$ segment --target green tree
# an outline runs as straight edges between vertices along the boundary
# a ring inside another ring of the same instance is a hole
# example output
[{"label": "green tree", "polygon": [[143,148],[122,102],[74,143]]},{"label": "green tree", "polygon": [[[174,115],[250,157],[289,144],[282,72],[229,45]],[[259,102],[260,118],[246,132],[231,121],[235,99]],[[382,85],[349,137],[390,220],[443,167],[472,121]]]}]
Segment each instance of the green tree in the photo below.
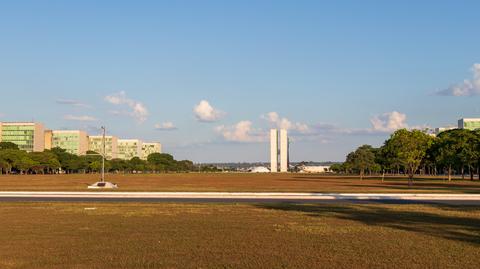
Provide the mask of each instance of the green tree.
[{"label": "green tree", "polygon": [[34,152],[29,154],[30,158],[38,164],[37,166],[31,168],[34,170],[38,173],[38,172],[43,173],[48,172],[46,173],[51,173],[55,170],[59,169],[61,166],[55,154],[49,151],[46,151],[42,152]]},{"label": "green tree", "polygon": [[341,163],[334,163],[336,164],[332,164],[330,168],[333,172],[338,173],[342,172],[343,170],[343,164]]},{"label": "green tree", "polygon": [[146,171],[147,166],[147,162],[137,157],[134,157],[128,162],[130,167],[133,171],[139,172],[143,172]]},{"label": "green tree", "polygon": [[433,142],[433,137],[418,130],[412,130],[400,129],[391,135],[391,137],[386,141],[384,146],[387,150],[390,157],[399,162],[406,170],[408,174],[408,182],[409,186],[412,186],[414,176],[421,164]]},{"label": "green tree", "polygon": [[188,160],[177,161],[177,170],[181,172],[186,172],[191,171],[195,169],[195,167],[192,161]]},{"label": "green tree", "polygon": [[4,163],[5,164],[3,165],[6,170],[7,174],[12,172],[12,170],[15,170],[20,172],[19,165],[17,165],[21,163],[21,159],[25,157],[29,158],[28,157],[27,153],[24,151],[12,149],[7,149],[3,150],[0,150],[0,158]]},{"label": "green tree", "polygon": [[88,168],[93,172],[100,172],[102,167],[102,162],[100,161],[93,161],[89,163]]},{"label": "green tree", "polygon": [[111,171],[115,172],[119,172],[120,171],[124,173],[127,171],[131,171],[131,169],[129,169],[129,164],[127,161],[120,159],[112,159],[110,162],[111,167]]},{"label": "green tree", "polygon": [[369,145],[364,145],[360,147],[355,151],[350,153],[347,157],[346,163],[348,163],[350,168],[357,170],[360,174],[360,179],[363,180],[365,170],[369,170],[371,171],[376,169],[377,165],[375,162],[375,156],[374,149]]},{"label": "green tree", "polygon": [[18,145],[11,142],[0,142],[0,150],[12,149],[13,150],[19,150],[19,149]]},{"label": "green tree", "polygon": [[177,163],[172,155],[163,153],[152,153],[154,154],[150,154],[147,158],[148,163],[154,166],[155,170],[164,172],[167,171],[176,171],[177,167]]},{"label": "green tree", "polygon": [[452,168],[459,164],[459,159],[457,155],[458,149],[458,144],[453,131],[457,130],[450,130],[452,131],[447,131],[440,133],[435,142],[432,146],[432,154],[434,157],[436,164],[447,168],[448,177],[448,181],[451,181],[452,175]]}]

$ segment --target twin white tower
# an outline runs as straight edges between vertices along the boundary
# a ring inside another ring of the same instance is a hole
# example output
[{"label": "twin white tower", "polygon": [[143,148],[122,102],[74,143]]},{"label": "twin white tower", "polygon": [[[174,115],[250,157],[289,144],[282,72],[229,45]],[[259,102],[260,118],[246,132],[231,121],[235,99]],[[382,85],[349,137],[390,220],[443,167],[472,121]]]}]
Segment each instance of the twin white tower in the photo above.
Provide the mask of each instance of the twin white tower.
[{"label": "twin white tower", "polygon": [[271,142],[271,172],[273,173],[278,172],[279,155],[280,157],[280,172],[288,172],[289,164],[289,142],[288,133],[286,129],[280,129],[280,150],[279,147],[279,133],[277,129],[272,129],[270,138]]}]

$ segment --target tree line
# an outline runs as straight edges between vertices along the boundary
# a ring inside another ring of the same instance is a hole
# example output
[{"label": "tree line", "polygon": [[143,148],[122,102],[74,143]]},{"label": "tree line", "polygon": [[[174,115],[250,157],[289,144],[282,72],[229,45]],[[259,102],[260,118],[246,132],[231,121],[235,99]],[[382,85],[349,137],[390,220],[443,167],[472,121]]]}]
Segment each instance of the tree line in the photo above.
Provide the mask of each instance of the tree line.
[{"label": "tree line", "polygon": [[341,173],[354,173],[359,174],[361,179],[367,174],[382,174],[382,178],[387,174],[393,175],[400,174],[408,175],[409,181],[409,185],[413,184],[413,179],[416,174],[437,175],[447,175],[450,182],[452,175],[461,175],[464,180],[467,173],[473,181],[475,174],[479,175],[480,161],[480,130],[473,131],[464,129],[457,129],[445,131],[434,137],[419,130],[412,130],[402,129],[393,133],[384,143],[381,147],[375,148],[369,145],[365,145],[361,146],[354,151],[348,154],[344,163],[331,166],[333,171]]},{"label": "tree line", "polygon": [[[19,149],[16,144],[9,142],[0,142],[0,174],[54,174],[62,172],[65,173],[97,173],[101,172],[102,166],[102,157],[95,152],[89,151],[87,155],[81,156],[71,154],[60,148],[55,148],[41,152],[34,152],[28,153]],[[114,159],[105,161],[105,171],[116,173],[144,173],[175,172],[204,171],[210,171],[212,167],[197,167],[189,160],[176,161],[171,154],[153,153],[148,156],[147,160],[143,160],[137,157],[135,157],[130,160]]]}]

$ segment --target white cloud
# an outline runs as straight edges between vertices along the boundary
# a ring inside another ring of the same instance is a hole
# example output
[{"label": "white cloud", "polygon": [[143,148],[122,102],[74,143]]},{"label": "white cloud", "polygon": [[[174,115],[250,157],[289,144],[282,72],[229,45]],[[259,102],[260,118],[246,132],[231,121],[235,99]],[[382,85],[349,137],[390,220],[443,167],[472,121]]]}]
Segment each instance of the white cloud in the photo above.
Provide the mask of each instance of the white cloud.
[{"label": "white cloud", "polygon": [[195,106],[193,110],[196,117],[198,121],[205,122],[213,122],[217,121],[223,117],[225,113],[212,107],[208,101],[204,100],[201,100],[199,104]]},{"label": "white cloud", "polygon": [[56,102],[57,104],[64,105],[69,105],[77,107],[82,107],[86,108],[90,107],[90,106],[81,102],[77,100],[69,99],[57,99]]},{"label": "white cloud", "polygon": [[125,91],[120,92],[106,96],[105,99],[108,102],[114,105],[126,105],[131,109],[128,111],[112,111],[113,114],[118,115],[127,115],[132,117],[136,119],[140,123],[146,121],[149,114],[148,110],[144,104],[138,101],[128,98]]},{"label": "white cloud", "polygon": [[236,124],[232,126],[226,126],[222,125],[215,128],[215,131],[223,137],[226,141],[235,142],[244,142],[242,143],[251,142],[260,142],[265,141],[266,135],[260,131],[252,128],[252,121],[241,121]]},{"label": "white cloud", "polygon": [[277,112],[270,112],[265,115],[262,115],[261,118],[266,120],[273,126],[280,129],[285,129],[303,134],[308,134],[311,130],[310,126],[308,124],[297,122],[291,122],[289,119],[285,118],[281,118]]},{"label": "white cloud", "polygon": [[406,114],[401,113],[396,111],[391,111],[393,112],[389,112],[379,115],[377,115],[371,118],[370,121],[372,125],[372,131],[389,132],[393,132],[399,129],[408,128],[408,126],[406,122],[407,118]]},{"label": "white cloud", "polygon": [[65,120],[78,121],[97,121],[97,119],[93,117],[84,115],[82,116],[69,115],[65,115],[64,118]]},{"label": "white cloud", "polygon": [[157,130],[161,130],[159,131],[163,130],[167,131],[168,130],[175,130],[178,128],[171,122],[165,122],[163,123],[159,123],[155,124],[155,129]]},{"label": "white cloud", "polygon": [[416,126],[409,126],[407,122],[407,115],[403,113],[397,111],[389,112],[374,116],[370,119],[371,127],[367,128],[344,128],[331,124],[327,124],[323,123],[310,126],[310,131],[308,135],[313,137],[318,136],[327,135],[325,136],[344,135],[384,135],[392,133],[399,129],[405,128],[410,129],[415,129],[422,130],[430,128],[426,125]]},{"label": "white cloud", "polygon": [[462,82],[452,86],[448,88],[437,92],[436,95],[451,96],[471,96],[480,95],[480,64],[476,62],[471,69],[473,75],[473,79],[471,80],[466,79]]}]

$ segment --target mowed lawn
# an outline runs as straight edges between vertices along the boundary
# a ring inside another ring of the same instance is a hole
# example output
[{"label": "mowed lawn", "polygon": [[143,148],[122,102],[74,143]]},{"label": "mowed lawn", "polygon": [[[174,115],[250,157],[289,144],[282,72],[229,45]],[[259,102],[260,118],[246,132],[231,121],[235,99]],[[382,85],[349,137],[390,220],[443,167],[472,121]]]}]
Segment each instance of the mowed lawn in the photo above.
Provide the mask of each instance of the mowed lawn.
[{"label": "mowed lawn", "polygon": [[[360,193],[364,192],[381,193],[403,193],[407,192],[418,193],[480,193],[480,181],[461,180],[457,179],[449,182],[441,178],[416,179],[414,187],[408,188],[407,179],[402,177],[388,178],[383,183],[380,178],[367,178],[362,181],[357,177],[326,175],[292,174],[258,174],[236,173],[187,173],[185,174],[142,174],[133,175],[113,174],[107,175],[107,180],[118,183],[120,187],[119,191],[223,191],[232,192],[236,191],[281,192],[327,192]],[[49,191],[87,191],[87,185],[98,181],[100,176],[91,174],[83,175],[0,175],[0,191],[17,191],[26,190]]]},{"label": "mowed lawn", "polygon": [[0,203],[0,268],[217,268],[477,268],[480,263],[480,207],[460,207],[443,205],[321,204],[181,204],[169,203],[147,204],[124,203]]}]

